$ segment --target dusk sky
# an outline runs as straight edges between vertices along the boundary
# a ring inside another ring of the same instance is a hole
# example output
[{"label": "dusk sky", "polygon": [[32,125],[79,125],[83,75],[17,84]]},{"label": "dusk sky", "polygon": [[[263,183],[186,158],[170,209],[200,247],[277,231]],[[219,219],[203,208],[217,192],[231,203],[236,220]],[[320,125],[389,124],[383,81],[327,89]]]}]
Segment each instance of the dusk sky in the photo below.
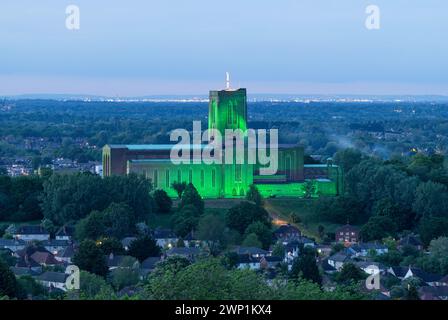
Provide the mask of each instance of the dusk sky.
[{"label": "dusk sky", "polygon": [[[166,94],[207,94],[208,90],[223,88],[225,71],[231,72],[233,87],[245,86],[250,93],[330,94],[448,94],[448,1],[444,0],[239,0],[216,1],[206,0],[132,0],[126,1],[104,0],[28,0],[8,1],[2,0],[0,6],[0,95],[43,93],[90,94],[114,96],[136,96]],[[381,10],[381,29],[369,30],[365,27],[366,7],[375,3]],[[65,9],[70,3],[80,7],[80,30],[68,30],[65,25],[66,16]]]}]

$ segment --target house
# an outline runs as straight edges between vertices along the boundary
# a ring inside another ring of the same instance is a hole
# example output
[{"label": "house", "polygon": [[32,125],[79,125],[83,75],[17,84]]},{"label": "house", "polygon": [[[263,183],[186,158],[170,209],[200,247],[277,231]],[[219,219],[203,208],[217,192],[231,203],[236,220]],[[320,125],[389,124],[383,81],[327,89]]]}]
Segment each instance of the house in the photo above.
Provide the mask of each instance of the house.
[{"label": "house", "polygon": [[341,252],[339,252],[333,255],[328,258],[328,264],[335,268],[338,272],[341,268],[342,270],[343,265],[351,260],[350,254],[349,256],[348,254]]},{"label": "house", "polygon": [[398,241],[397,248],[400,250],[407,246],[411,246],[415,248],[420,251],[421,250],[423,249],[423,244],[421,241],[419,236],[417,235],[411,234],[403,237]]},{"label": "house", "polygon": [[71,245],[60,251],[55,255],[55,257],[57,260],[67,264],[71,264],[75,253],[75,249],[73,245]]},{"label": "house", "polygon": [[377,243],[373,243],[369,242],[370,243],[358,243],[351,246],[346,249],[351,252],[352,252],[354,256],[359,257],[365,257],[369,255],[369,254],[373,252],[377,255],[380,255],[388,253],[388,247],[385,245]]},{"label": "house", "polygon": [[448,286],[423,286],[418,289],[420,299],[423,300],[448,300]]},{"label": "house", "polygon": [[70,246],[70,241],[68,240],[56,240],[50,239],[52,240],[47,240],[40,243],[43,247],[54,255],[57,255],[59,251],[60,252],[64,250],[69,246]]},{"label": "house", "polygon": [[[329,264],[328,259],[329,258],[322,260],[321,265],[322,270],[326,273],[328,274],[332,274],[336,272],[337,272],[337,270],[334,266]],[[333,263],[334,265],[334,262]]]},{"label": "house", "polygon": [[272,256],[262,256],[260,260],[260,266],[265,269],[270,268],[274,268],[281,264],[283,260],[283,258],[282,257]]},{"label": "house", "polygon": [[153,237],[156,241],[157,245],[163,248],[170,248],[175,247],[179,239],[178,238],[171,229],[170,229],[156,228],[153,233]]},{"label": "house", "polygon": [[39,264],[43,266],[52,266],[61,264],[61,262],[55,259],[54,255],[51,253],[50,252],[36,251],[29,257],[33,260]]},{"label": "house", "polygon": [[41,226],[35,225],[29,225],[25,226],[21,226],[13,233],[13,237],[18,240],[22,240],[26,242],[35,241],[45,241],[50,239],[50,235],[48,231],[44,230],[46,229]]},{"label": "house", "polygon": [[36,272],[29,268],[25,267],[10,267],[10,269],[14,274],[17,277],[31,275],[29,276],[34,276],[39,274],[39,272]]},{"label": "house", "polygon": [[170,249],[166,252],[166,256],[181,256],[186,258],[190,260],[195,260],[197,256],[201,253],[201,249],[194,247],[175,247]]},{"label": "house", "polygon": [[52,289],[55,288],[61,290],[66,291],[66,286],[65,288],[66,281],[68,274],[61,272],[55,272],[47,271],[40,275],[35,277],[35,279],[45,287]]},{"label": "house", "polygon": [[338,242],[355,243],[359,241],[359,228],[355,227],[348,224],[346,225],[341,227],[335,230],[335,241]]},{"label": "house", "polygon": [[317,253],[321,256],[323,257],[327,257],[331,254],[332,250],[332,247],[333,246],[320,244],[316,246]]},{"label": "house", "polygon": [[354,264],[366,273],[370,275],[372,275],[378,273],[383,274],[385,273],[387,269],[383,264],[371,261],[356,261],[358,262],[354,262]]},{"label": "house", "polygon": [[55,237],[56,240],[71,241],[73,237],[75,229],[73,226],[63,226],[56,232]]},{"label": "house", "polygon": [[190,231],[183,239],[185,246],[190,247],[201,247],[207,241],[203,241],[196,238],[194,231]]},{"label": "house", "polygon": [[303,244],[304,247],[307,247],[314,248],[316,245],[314,241],[315,240],[310,239],[306,237],[300,237],[298,241],[299,241],[299,243]]},{"label": "house", "polygon": [[108,267],[110,271],[115,269],[118,268],[121,264],[124,258],[128,256],[122,255],[115,255],[112,253],[109,254],[109,255],[105,257],[107,266]]},{"label": "house", "polygon": [[256,258],[249,254],[238,254],[237,270],[238,269],[245,269],[256,270],[260,269],[261,265],[260,264],[260,258]]},{"label": "house", "polygon": [[260,248],[254,247],[249,247],[237,246],[234,250],[238,255],[242,255],[247,254],[252,256],[253,257],[259,258],[260,257],[269,255],[269,252]]},{"label": "house", "polygon": [[19,250],[23,250],[25,248],[26,244],[23,240],[11,239],[0,239],[0,249],[8,249],[13,252],[15,253],[16,252]]},{"label": "house", "polygon": [[282,225],[276,230],[275,230],[273,234],[276,239],[282,242],[289,242],[289,241],[297,239],[301,237],[301,231],[297,228],[296,227],[289,224],[284,224],[286,225]]},{"label": "house", "polygon": [[293,263],[294,259],[298,257],[300,252],[300,243],[297,241],[293,241],[288,243],[285,245],[285,253],[284,262],[288,264],[289,265]]},{"label": "house", "polygon": [[135,237],[126,237],[122,239],[121,242],[122,245],[125,250],[128,251],[132,242],[138,239]]},{"label": "house", "polygon": [[40,274],[42,271],[42,266],[38,263],[26,255],[27,256],[21,257],[16,261],[16,263],[15,267],[18,268],[25,268],[30,270],[35,273]]},{"label": "house", "polygon": [[161,261],[161,257],[147,257],[140,265],[140,273],[143,278],[145,277],[155,269],[157,263]]},{"label": "house", "polygon": [[409,279],[410,277],[419,278],[430,286],[448,286],[448,277],[436,274],[428,273],[418,268],[410,267],[391,267],[386,271],[393,275],[401,280]]}]

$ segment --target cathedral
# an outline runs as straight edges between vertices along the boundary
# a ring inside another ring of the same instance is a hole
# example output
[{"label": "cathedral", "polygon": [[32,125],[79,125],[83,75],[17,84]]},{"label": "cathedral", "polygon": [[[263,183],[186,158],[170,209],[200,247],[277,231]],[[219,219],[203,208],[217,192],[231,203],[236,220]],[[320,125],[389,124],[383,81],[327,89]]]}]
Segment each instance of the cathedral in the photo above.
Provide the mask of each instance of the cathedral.
[{"label": "cathedral", "polygon": [[[277,173],[270,175],[262,175],[260,171],[261,165],[257,160],[254,164],[220,163],[207,164],[194,162],[178,164],[173,163],[170,156],[174,144],[155,144],[151,145],[104,145],[102,159],[104,176],[134,174],[143,175],[152,181],[154,189],[164,189],[172,198],[177,197],[177,193],[172,187],[173,182],[181,182],[192,183],[203,198],[215,199],[220,198],[238,198],[245,197],[250,185],[254,184],[264,197],[303,197],[334,196],[343,193],[343,178],[342,169],[329,161],[325,164],[304,164],[304,152],[303,147],[296,145],[278,145],[278,158]],[[226,89],[217,91],[210,91],[208,124],[208,128],[221,132],[223,136],[226,129],[240,130],[244,132],[248,129],[247,122],[247,100],[246,89],[231,89],[228,81]],[[202,144],[192,147],[203,148]]]}]

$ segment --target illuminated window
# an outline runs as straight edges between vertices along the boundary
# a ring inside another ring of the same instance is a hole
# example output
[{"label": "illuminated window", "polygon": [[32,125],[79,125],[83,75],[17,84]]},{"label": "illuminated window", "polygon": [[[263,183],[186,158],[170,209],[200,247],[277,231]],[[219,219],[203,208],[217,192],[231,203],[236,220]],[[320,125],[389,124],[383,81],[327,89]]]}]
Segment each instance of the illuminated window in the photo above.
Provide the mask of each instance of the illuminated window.
[{"label": "illuminated window", "polygon": [[216,174],[215,169],[213,169],[211,174],[212,180],[211,178],[212,182],[212,188],[215,188],[216,182],[216,176],[215,176]]},{"label": "illuminated window", "polygon": [[192,183],[193,177],[193,172],[191,168],[189,171],[189,183]]},{"label": "illuminated window", "polygon": [[181,170],[178,170],[177,177],[177,182],[180,183],[182,182],[182,175]]}]

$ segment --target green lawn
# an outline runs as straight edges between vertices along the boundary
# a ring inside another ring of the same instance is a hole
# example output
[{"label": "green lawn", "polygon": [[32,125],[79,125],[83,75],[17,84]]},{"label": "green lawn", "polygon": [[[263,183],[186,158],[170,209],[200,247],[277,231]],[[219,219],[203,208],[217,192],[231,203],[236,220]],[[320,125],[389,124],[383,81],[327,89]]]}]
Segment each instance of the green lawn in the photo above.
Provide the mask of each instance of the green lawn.
[{"label": "green lawn", "polygon": [[296,224],[305,236],[313,237],[318,240],[320,239],[318,232],[318,226],[320,225],[324,226],[326,232],[334,232],[336,228],[340,226],[340,225],[319,220],[314,213],[314,205],[315,199],[292,199],[279,198],[275,199],[265,199],[265,208],[269,211],[277,214],[279,219],[285,220],[291,223],[291,215],[296,214],[300,219],[300,223]]}]

